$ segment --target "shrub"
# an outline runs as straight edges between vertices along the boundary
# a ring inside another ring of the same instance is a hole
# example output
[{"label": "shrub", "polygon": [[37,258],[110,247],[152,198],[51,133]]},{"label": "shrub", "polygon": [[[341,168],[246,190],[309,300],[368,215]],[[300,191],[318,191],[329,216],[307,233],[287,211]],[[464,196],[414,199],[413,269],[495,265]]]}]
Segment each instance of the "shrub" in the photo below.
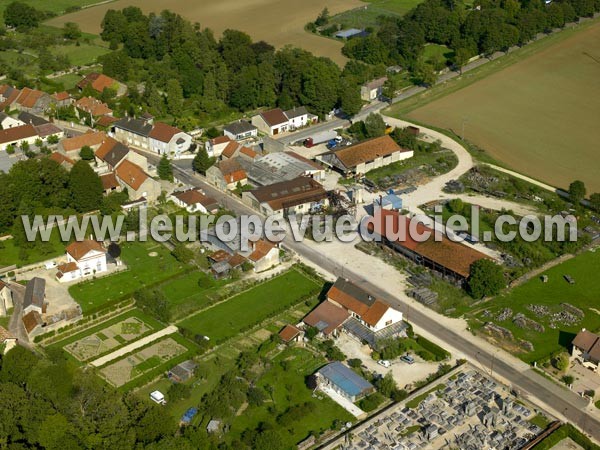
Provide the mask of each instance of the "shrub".
[{"label": "shrub", "polygon": [[567,385],[572,385],[575,380],[573,376],[571,375],[565,375],[560,379]]},{"label": "shrub", "polygon": [[359,401],[359,407],[363,410],[367,412],[372,411],[376,409],[385,401],[385,397],[381,394],[376,392]]}]

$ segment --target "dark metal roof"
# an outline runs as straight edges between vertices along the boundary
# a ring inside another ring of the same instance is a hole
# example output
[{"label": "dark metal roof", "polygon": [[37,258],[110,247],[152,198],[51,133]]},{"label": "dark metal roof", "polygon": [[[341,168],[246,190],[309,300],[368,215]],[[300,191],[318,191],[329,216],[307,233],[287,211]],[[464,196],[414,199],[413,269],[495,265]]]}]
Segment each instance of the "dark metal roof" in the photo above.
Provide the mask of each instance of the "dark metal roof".
[{"label": "dark metal roof", "polygon": [[23,309],[25,309],[29,306],[35,306],[41,308],[43,307],[45,295],[45,286],[46,282],[44,278],[34,277],[27,283],[23,301]]},{"label": "dark metal roof", "polygon": [[45,119],[43,118],[30,113],[25,111],[21,111],[18,116],[18,119],[26,124],[30,124],[36,126],[44,125],[45,124],[50,123]]},{"label": "dark metal roof", "polygon": [[128,147],[118,142],[106,155],[104,159],[110,166],[115,167],[119,162],[125,158],[129,151]]},{"label": "dark metal roof", "polygon": [[154,126],[147,121],[143,119],[129,118],[124,118],[114,123],[115,128],[119,128],[145,137],[149,136],[150,132]]},{"label": "dark metal roof", "polygon": [[373,386],[366,380],[358,375],[351,369],[340,362],[336,361],[325,366],[318,371],[319,374],[327,379],[336,386],[350,396],[354,397],[373,390]]},{"label": "dark metal roof", "polygon": [[232,134],[236,135],[246,133],[258,129],[250,123],[243,120],[242,120],[229,124],[223,128],[224,130]]}]

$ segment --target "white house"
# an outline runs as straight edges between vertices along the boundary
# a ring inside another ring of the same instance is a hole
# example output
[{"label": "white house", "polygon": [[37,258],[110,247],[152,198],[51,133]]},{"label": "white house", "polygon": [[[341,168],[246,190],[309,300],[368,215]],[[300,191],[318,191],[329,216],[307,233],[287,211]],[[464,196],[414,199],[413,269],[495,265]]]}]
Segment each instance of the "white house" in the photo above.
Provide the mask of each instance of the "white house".
[{"label": "white house", "polygon": [[38,133],[34,126],[27,124],[25,125],[15,126],[11,128],[0,130],[0,150],[5,150],[10,145],[15,146],[15,147],[20,145],[25,142],[32,146],[38,138]]},{"label": "white house", "polygon": [[149,143],[150,149],[160,155],[165,154],[172,156],[177,156],[189,149],[192,143],[192,137],[183,131],[175,127],[160,122],[156,122],[149,134]]},{"label": "white house", "polygon": [[171,201],[172,201],[179,206],[186,209],[189,213],[199,212],[204,214],[215,213],[219,207],[218,203],[214,198],[206,196],[203,192],[197,189],[188,189],[188,190],[172,193],[170,197]]},{"label": "white house", "polygon": [[258,134],[258,128],[247,121],[243,120],[239,120],[239,121],[231,123],[225,126],[223,130],[225,136],[226,136],[233,140],[243,140],[252,137],[256,137]]},{"label": "white house", "polygon": [[371,81],[361,86],[361,99],[365,101],[371,101],[377,99],[381,95],[383,87],[385,83],[388,79],[387,77],[382,77]]},{"label": "white house", "polygon": [[5,129],[12,128],[18,126],[25,125],[25,122],[22,121],[17,118],[12,117],[7,114],[3,112],[0,112],[0,125],[1,129]]},{"label": "white house", "polygon": [[596,373],[600,373],[600,336],[584,329],[577,334],[572,343],[572,351],[571,355],[573,359],[577,361],[585,367]]},{"label": "white house", "polygon": [[370,331],[376,333],[398,323],[402,322],[403,316],[401,312],[396,310],[382,300],[377,299],[356,285],[343,278],[338,278],[327,294],[327,299],[337,305],[347,310],[353,318]]},{"label": "white house", "polygon": [[58,266],[57,279],[61,282],[66,282],[73,281],[86,276],[106,272],[107,268],[106,250],[96,241],[89,239],[81,241],[76,241],[67,246],[66,251],[66,256],[67,262]]},{"label": "white house", "polygon": [[269,135],[276,135],[285,132],[289,129],[289,119],[279,107],[271,110],[265,111],[257,115],[252,117],[252,124],[261,131]]},{"label": "white house", "polygon": [[208,140],[205,144],[205,149],[209,157],[219,158],[223,151],[232,140],[228,135],[219,136],[219,137]]},{"label": "white house", "polygon": [[252,243],[253,251],[247,258],[253,263],[255,272],[261,272],[279,264],[280,263],[279,252],[279,248],[274,244],[263,239],[260,239]]},{"label": "white house", "polygon": [[285,115],[288,119],[288,128],[292,131],[299,128],[307,126],[309,123],[309,113],[305,107],[299,107],[288,110],[284,112]]}]

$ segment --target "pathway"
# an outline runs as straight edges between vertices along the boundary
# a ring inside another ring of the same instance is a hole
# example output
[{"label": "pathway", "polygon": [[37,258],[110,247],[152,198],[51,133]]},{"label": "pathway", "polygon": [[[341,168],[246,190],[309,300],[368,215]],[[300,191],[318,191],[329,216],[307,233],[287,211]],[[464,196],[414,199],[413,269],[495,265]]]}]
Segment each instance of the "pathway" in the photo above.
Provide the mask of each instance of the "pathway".
[{"label": "pathway", "polygon": [[111,361],[128,354],[157,340],[162,337],[178,332],[178,327],[171,325],[159,331],[138,340],[109,354],[95,360],[90,363],[93,367],[100,367]]}]

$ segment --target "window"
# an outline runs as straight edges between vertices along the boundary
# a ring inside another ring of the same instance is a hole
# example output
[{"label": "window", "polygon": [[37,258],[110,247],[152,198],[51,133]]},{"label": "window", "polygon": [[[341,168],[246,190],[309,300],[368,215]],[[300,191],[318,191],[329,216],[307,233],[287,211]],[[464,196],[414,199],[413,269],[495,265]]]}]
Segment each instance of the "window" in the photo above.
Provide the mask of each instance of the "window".
[{"label": "window", "polygon": [[389,320],[385,322],[385,325],[386,327],[392,324],[393,322],[393,320]]}]

